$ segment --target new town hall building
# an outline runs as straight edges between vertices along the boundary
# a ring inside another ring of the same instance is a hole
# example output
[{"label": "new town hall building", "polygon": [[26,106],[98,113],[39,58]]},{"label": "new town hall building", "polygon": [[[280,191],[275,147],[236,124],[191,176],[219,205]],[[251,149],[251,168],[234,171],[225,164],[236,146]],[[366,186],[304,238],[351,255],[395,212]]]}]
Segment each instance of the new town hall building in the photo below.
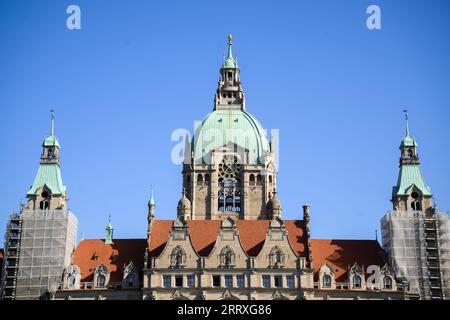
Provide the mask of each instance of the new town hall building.
[{"label": "new town hall building", "polygon": [[107,226],[105,239],[86,239],[77,244],[77,218],[67,207],[67,189],[62,180],[59,160],[60,144],[52,129],[44,142],[38,171],[32,186],[27,193],[27,203],[21,205],[20,212],[11,215],[7,228],[3,262],[1,290],[4,299],[223,299],[248,300],[273,299],[400,299],[408,298],[444,299],[449,297],[449,230],[448,213],[439,212],[420,169],[416,141],[410,136],[408,127],[402,140],[399,177],[392,194],[393,209],[382,218],[383,249],[376,240],[353,240],[313,239],[310,233],[310,206],[304,205],[296,220],[284,220],[281,202],[277,194],[277,172],[274,142],[268,140],[261,124],[247,110],[238,64],[232,53],[232,39],[229,35],[227,56],[223,62],[213,108],[196,131],[192,140],[185,138],[185,153],[182,174],[182,193],[175,220],[158,220],[153,193],[148,203],[148,237],[141,239],[114,239],[111,220]]}]

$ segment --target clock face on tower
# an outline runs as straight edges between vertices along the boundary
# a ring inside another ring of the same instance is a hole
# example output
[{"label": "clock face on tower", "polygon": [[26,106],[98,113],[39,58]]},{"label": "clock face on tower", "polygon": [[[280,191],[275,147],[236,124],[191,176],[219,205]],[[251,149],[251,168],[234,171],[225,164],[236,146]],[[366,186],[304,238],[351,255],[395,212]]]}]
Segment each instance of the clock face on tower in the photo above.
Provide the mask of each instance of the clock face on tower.
[{"label": "clock face on tower", "polygon": [[227,211],[232,212],[240,212],[240,174],[241,166],[239,160],[237,156],[225,156],[219,165],[219,210],[223,212]]},{"label": "clock face on tower", "polygon": [[240,165],[238,162],[238,157],[234,156],[230,158],[229,157],[225,157],[219,165],[219,176],[225,180],[237,178],[239,177],[240,169]]}]

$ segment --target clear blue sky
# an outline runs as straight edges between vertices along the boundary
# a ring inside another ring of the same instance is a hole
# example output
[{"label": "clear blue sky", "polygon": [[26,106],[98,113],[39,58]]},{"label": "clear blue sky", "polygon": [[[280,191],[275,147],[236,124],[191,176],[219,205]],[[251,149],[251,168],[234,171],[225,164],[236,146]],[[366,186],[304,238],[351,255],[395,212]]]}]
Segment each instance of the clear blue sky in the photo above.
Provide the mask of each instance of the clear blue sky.
[{"label": "clear blue sky", "polygon": [[[335,1],[102,1],[57,0],[51,1],[0,0],[0,195],[0,234],[2,238],[9,210],[16,210],[33,181],[38,165],[42,142],[49,129],[49,108],[56,109],[56,131],[62,146],[62,174],[69,193],[69,206],[79,219],[79,235],[82,230],[86,238],[103,237],[108,215],[112,214],[116,238],[145,238],[150,185],[154,185],[158,219],[174,219],[181,189],[181,167],[171,163],[172,131],[178,128],[193,129],[193,120],[200,120],[212,109],[222,56],[226,49],[226,36],[231,32],[241,68],[241,75],[247,99],[247,109],[259,119],[266,129],[280,129],[280,165],[278,188],[285,219],[301,219],[301,204],[311,204],[313,238],[373,238],[381,217],[391,208],[390,195],[398,173],[399,144],[404,131],[403,108],[410,109],[410,129],[418,141],[423,171],[441,209],[450,210],[450,141],[450,1],[418,1],[345,0]],[[366,28],[366,8],[371,4],[380,5],[382,13],[382,30],[372,31]],[[66,29],[66,7],[75,3],[81,7],[82,30]]]}]

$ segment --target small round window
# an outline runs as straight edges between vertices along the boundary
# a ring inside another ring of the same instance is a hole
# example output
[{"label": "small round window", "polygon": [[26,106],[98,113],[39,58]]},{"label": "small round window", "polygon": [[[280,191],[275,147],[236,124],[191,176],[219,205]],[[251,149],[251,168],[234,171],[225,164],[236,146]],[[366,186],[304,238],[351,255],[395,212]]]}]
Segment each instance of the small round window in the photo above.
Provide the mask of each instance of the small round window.
[{"label": "small round window", "polygon": [[43,198],[47,198],[49,194],[48,193],[47,191],[43,191],[41,195]]}]

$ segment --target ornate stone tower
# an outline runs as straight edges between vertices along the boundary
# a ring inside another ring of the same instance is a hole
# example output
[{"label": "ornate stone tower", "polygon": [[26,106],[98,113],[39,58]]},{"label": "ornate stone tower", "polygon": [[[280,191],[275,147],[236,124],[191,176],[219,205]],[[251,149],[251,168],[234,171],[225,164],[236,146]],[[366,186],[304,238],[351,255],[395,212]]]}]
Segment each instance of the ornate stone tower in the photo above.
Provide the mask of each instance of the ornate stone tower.
[{"label": "ornate stone tower", "polygon": [[28,200],[28,209],[35,210],[45,210],[64,209],[67,204],[66,187],[63,183],[61,175],[59,154],[60,150],[60,144],[54,132],[54,115],[52,112],[51,119],[51,126],[50,133],[45,139],[42,145],[43,149],[40,160],[40,165],[33,184],[27,193],[26,196]]},{"label": "ornate stone tower", "polygon": [[38,170],[33,183],[26,195],[28,202],[27,206],[22,205],[19,213],[11,216],[10,221],[19,227],[18,234],[10,234],[10,230],[7,230],[7,236],[13,235],[17,241],[13,244],[17,251],[10,258],[16,261],[12,274],[15,278],[13,290],[3,292],[3,297],[10,299],[35,299],[50,298],[56,291],[60,283],[63,270],[71,262],[71,255],[76,246],[78,221],[73,213],[67,207],[67,196],[66,187],[63,183],[61,175],[59,158],[60,146],[57,138],[54,134],[54,116],[52,111],[50,133],[45,139],[42,145],[43,149]]},{"label": "ornate stone tower", "polygon": [[208,219],[225,219],[229,217],[250,220],[271,218],[266,207],[276,188],[276,179],[277,175],[274,152],[261,125],[256,118],[246,111],[246,103],[240,77],[240,71],[237,61],[232,52],[232,38],[229,34],[228,41],[228,54],[221,67],[217,91],[214,100],[214,107],[212,112],[208,114],[197,129],[191,143],[186,137],[185,156],[183,167],[183,185],[186,199],[181,201],[186,204],[188,199],[191,207],[191,219],[197,220]]},{"label": "ornate stone tower", "polygon": [[392,196],[393,210],[389,212],[382,218],[381,223],[383,246],[388,255],[390,265],[393,266],[397,279],[405,284],[405,288],[410,298],[427,299],[448,299],[450,292],[450,224],[448,213],[439,211],[433,200],[433,195],[425,180],[421,170],[416,141],[410,134],[407,113],[406,118],[406,132],[402,139],[400,147],[400,168],[396,186],[393,187]]},{"label": "ornate stone tower", "polygon": [[405,112],[406,122],[406,131],[399,148],[401,152],[400,159],[400,167],[397,185],[393,187],[392,201],[394,210],[408,211],[406,210],[423,211],[428,211],[433,209],[433,195],[426,183],[420,167],[420,162],[417,150],[418,146],[414,138],[410,136],[408,120],[408,114]]}]

